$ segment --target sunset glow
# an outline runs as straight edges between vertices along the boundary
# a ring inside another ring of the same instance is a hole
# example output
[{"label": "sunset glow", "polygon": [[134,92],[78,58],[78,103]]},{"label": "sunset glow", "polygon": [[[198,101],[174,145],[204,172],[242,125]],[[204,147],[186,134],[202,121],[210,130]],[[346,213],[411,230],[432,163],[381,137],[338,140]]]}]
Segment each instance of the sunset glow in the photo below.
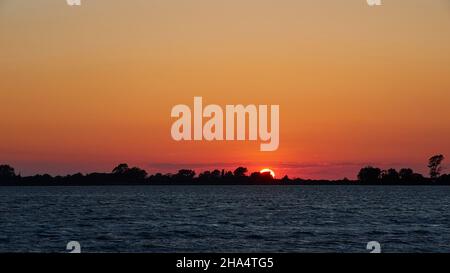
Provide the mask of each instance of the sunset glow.
[{"label": "sunset glow", "polygon": [[270,174],[274,179],[275,177],[275,172],[273,170],[266,168],[264,169],[263,169],[259,172],[262,173],[270,173]]},{"label": "sunset glow", "polygon": [[[109,171],[121,161],[151,172],[172,173],[183,167],[198,170],[247,167],[252,171],[270,165],[280,176],[335,179],[344,177],[355,178],[358,170],[367,164],[400,168],[406,166],[423,173],[427,172],[426,159],[435,153],[450,154],[450,76],[450,17],[448,1],[389,1],[381,8],[369,7],[365,1],[276,1],[256,0],[234,1],[88,1],[79,8],[70,7],[63,1],[26,1],[4,0],[0,2],[0,102],[0,126],[5,131],[0,134],[0,162],[11,164],[24,175],[40,173],[60,174]],[[174,141],[171,136],[171,108],[178,104],[192,105],[195,96],[202,96],[204,104],[231,105],[280,105],[279,145],[275,151],[261,153],[259,141]]]}]

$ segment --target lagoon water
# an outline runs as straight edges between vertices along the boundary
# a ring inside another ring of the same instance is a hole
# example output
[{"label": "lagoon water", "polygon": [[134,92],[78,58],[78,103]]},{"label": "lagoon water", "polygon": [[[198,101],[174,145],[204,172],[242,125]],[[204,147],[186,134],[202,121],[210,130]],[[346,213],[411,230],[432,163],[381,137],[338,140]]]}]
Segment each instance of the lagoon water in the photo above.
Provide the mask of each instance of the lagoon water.
[{"label": "lagoon water", "polygon": [[80,242],[82,252],[368,252],[365,245],[370,241],[379,241],[383,252],[450,252],[450,187],[338,186],[109,186],[105,187],[0,187],[0,252],[66,252],[66,244],[73,240]]}]

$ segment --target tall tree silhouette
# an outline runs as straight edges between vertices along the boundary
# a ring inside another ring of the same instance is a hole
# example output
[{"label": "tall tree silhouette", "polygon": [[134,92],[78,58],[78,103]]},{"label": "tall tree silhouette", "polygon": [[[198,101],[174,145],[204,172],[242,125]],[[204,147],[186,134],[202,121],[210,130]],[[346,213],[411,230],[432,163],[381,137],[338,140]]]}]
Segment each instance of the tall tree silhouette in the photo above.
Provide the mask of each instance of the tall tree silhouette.
[{"label": "tall tree silhouette", "polygon": [[444,156],[440,154],[438,155],[432,156],[429,160],[428,165],[430,177],[434,179],[440,176],[441,171],[442,169],[441,164],[444,159]]},{"label": "tall tree silhouette", "polygon": [[15,177],[16,176],[14,168],[8,165],[0,165],[0,178],[6,179],[10,179]]}]

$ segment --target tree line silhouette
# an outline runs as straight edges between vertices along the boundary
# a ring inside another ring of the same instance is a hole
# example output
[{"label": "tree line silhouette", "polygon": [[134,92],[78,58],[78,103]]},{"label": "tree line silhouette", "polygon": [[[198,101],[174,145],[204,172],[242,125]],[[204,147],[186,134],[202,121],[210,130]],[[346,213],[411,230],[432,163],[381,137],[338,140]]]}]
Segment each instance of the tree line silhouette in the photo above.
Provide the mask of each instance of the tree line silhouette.
[{"label": "tree line silhouette", "polygon": [[193,170],[187,169],[182,169],[174,174],[166,174],[158,173],[150,175],[144,170],[137,167],[130,167],[126,164],[122,163],[115,167],[111,173],[90,173],[85,175],[81,173],[64,176],[52,176],[48,174],[21,177],[21,175],[17,175],[14,169],[8,165],[0,165],[0,186],[30,186],[39,185],[48,186],[52,185],[65,186],[114,185],[227,185],[268,185],[272,184],[301,185],[450,185],[450,174],[441,174],[443,169],[442,164],[444,157],[443,155],[436,155],[428,159],[429,177],[425,177],[409,168],[403,168],[398,171],[392,168],[385,170],[376,167],[368,166],[361,169],[357,175],[357,180],[350,180],[346,178],[339,180],[315,180],[296,178],[292,179],[286,176],[280,179],[275,179],[268,172],[262,173],[258,172],[254,172],[248,175],[248,169],[244,167],[238,167],[233,171],[216,169],[211,171],[205,171],[198,174]]}]

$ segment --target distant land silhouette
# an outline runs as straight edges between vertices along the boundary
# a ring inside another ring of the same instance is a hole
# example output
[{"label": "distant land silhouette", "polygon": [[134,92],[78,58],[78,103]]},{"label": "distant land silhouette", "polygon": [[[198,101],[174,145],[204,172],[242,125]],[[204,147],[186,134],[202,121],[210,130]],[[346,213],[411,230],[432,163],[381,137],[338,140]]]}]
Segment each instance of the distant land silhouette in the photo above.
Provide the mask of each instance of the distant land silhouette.
[{"label": "distant land silhouette", "polygon": [[275,179],[268,173],[253,172],[249,176],[247,168],[243,167],[238,167],[233,171],[216,169],[211,171],[205,171],[196,176],[195,170],[181,169],[175,174],[164,174],[158,173],[150,175],[144,170],[137,167],[130,167],[126,164],[120,164],[113,169],[111,173],[92,173],[84,175],[80,173],[64,176],[52,176],[47,174],[22,177],[16,174],[14,168],[8,165],[0,165],[0,186],[87,186],[110,185],[450,185],[450,174],[441,174],[442,168],[443,155],[435,155],[428,160],[429,178],[417,173],[409,168],[403,168],[398,171],[392,168],[385,170],[370,166],[364,167],[358,172],[356,181],[345,178],[340,180],[315,180],[296,178],[292,179],[286,176],[280,179]]}]

